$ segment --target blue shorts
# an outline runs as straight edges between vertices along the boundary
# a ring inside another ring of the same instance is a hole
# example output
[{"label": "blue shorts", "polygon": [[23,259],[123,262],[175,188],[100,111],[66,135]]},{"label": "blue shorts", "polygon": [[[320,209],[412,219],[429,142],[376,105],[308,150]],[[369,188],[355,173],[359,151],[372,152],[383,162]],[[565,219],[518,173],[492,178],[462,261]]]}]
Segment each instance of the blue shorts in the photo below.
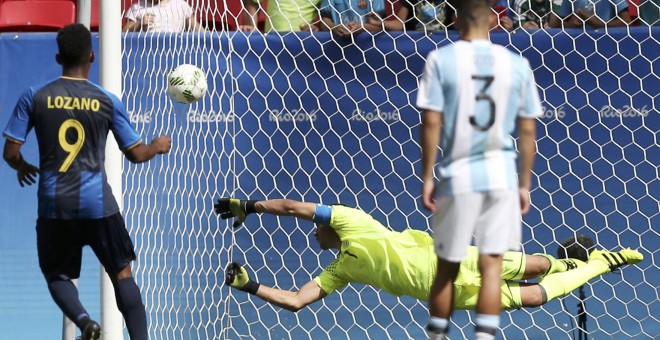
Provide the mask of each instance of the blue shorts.
[{"label": "blue shorts", "polygon": [[122,215],[118,213],[101,219],[62,219],[38,218],[36,227],[39,264],[42,272],[47,281],[59,279],[78,279],[80,275],[83,246],[89,245],[111,278],[136,259],[133,243],[126,228]]}]

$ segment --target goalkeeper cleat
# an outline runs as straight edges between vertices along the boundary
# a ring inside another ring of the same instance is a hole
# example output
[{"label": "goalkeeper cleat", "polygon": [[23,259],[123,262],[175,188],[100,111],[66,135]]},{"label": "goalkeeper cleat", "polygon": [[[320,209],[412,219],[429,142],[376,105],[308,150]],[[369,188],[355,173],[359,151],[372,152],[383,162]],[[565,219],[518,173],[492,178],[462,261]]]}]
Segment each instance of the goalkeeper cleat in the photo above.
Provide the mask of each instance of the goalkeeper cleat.
[{"label": "goalkeeper cleat", "polygon": [[100,339],[101,335],[101,328],[99,324],[94,321],[91,321],[84,326],[82,333],[81,340],[96,340]]},{"label": "goalkeeper cleat", "polygon": [[595,250],[591,253],[589,257],[589,261],[599,260],[605,262],[609,266],[609,270],[613,271],[619,268],[624,265],[629,265],[638,263],[643,260],[643,254],[635,250],[627,248],[617,252],[611,252],[603,250]]}]

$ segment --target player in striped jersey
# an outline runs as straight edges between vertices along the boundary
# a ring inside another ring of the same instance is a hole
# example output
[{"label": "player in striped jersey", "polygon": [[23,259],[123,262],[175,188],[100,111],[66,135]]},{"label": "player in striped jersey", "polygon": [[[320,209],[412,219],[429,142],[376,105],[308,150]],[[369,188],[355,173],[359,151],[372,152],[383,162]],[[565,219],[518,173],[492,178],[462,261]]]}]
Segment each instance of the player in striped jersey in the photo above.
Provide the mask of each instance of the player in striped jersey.
[{"label": "player in striped jersey", "polygon": [[[422,201],[425,208],[433,212],[432,222],[439,266],[445,269],[439,272],[431,291],[429,333],[432,338],[444,339],[452,309],[453,283],[474,234],[475,244],[479,249],[479,267],[482,277],[482,284],[476,309],[477,315],[475,320],[477,339],[493,339],[499,324],[500,302],[500,277],[503,252],[518,248],[521,240],[520,214],[529,210],[529,192],[531,185],[531,170],[535,153],[536,117],[541,114],[541,105],[531,69],[526,59],[489,42],[490,0],[463,0],[458,3],[457,23],[461,39],[429,54],[419,87],[417,106],[423,111],[422,126]],[[516,154],[511,134],[518,125],[520,158],[517,179],[515,166]],[[434,172],[439,144],[443,152],[438,168],[439,183],[436,188]]]},{"label": "player in striped jersey", "polygon": [[[215,211],[224,219],[236,217],[234,228],[242,224],[248,214],[261,213],[279,216],[291,216],[316,223],[315,237],[322,250],[333,249],[339,250],[337,256],[320,274],[301,286],[299,291],[289,291],[266,286],[250,279],[246,269],[234,261],[227,266],[226,285],[253,294],[266,301],[295,312],[339,290],[352,282],[366,284],[396,296],[406,295],[428,302],[431,285],[438,271],[445,270],[438,265],[433,238],[426,232],[410,229],[399,232],[388,228],[362,210],[339,205],[327,205],[284,199],[256,201],[220,198],[215,206]],[[626,264],[633,264],[642,260],[642,254],[629,248],[616,252],[593,251],[591,256],[587,255],[590,246],[583,242],[566,242],[567,254],[580,258],[558,259],[546,254],[527,255],[520,252],[506,252],[500,287],[502,309],[515,309],[523,307],[537,307],[549,301],[567,294],[594,278]],[[478,269],[478,251],[476,247],[469,247],[467,256],[460,266],[454,298],[457,309],[475,309],[481,281]],[[518,280],[541,278],[538,283],[525,283]]]},{"label": "player in striped jersey", "polygon": [[[133,279],[130,264],[135,258],[134,248],[115,199],[107,182],[104,164],[107,135],[111,130],[119,146],[129,160],[135,163],[146,162],[157,155],[169,152],[172,143],[168,136],[160,136],[147,145],[142,143],[139,135],[131,125],[123,103],[113,94],[87,80],[91,63],[94,59],[91,35],[85,25],[73,24],[62,28],[57,35],[59,52],[55,58],[62,67],[62,76],[45,84],[29,88],[19,99],[5,130],[4,160],[16,170],[20,186],[35,184],[36,175],[39,174],[37,236],[39,263],[53,299],[68,318],[81,329],[83,340],[100,338],[101,327],[92,320],[78,298],[77,287],[70,281],[80,276],[82,249],[84,245],[90,246],[109,275],[114,287],[118,306],[124,317],[131,339],[148,339],[146,315],[139,288]],[[25,161],[20,150],[28,134],[34,128],[39,148],[39,168]]]}]

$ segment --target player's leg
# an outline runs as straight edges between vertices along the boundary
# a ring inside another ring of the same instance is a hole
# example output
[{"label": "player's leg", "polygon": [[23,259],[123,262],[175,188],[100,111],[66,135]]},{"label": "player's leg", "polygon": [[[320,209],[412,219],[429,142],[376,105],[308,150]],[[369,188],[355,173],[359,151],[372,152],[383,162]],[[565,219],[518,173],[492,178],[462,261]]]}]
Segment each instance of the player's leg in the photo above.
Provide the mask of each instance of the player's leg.
[{"label": "player's leg", "polygon": [[114,287],[117,304],[125,320],[129,334],[132,339],[148,339],[148,334],[145,305],[143,304],[140,290],[132,275],[131,267],[128,265],[118,272],[112,282]]},{"label": "player's leg", "polygon": [[476,325],[475,334],[477,340],[486,339],[494,339],[496,335],[500,320],[501,292],[501,283],[502,255],[498,254],[479,254],[479,269],[481,274],[482,280],[477,302],[475,324]]},{"label": "player's leg", "polygon": [[594,244],[593,240],[587,235],[579,234],[561,242],[558,252],[558,257],[554,257],[548,254],[536,254],[527,256],[529,265],[526,267],[524,279],[543,277],[555,273],[575,269],[585,264],[588,259],[589,253],[593,250]]},{"label": "player's leg", "polygon": [[494,339],[499,326],[501,302],[502,264],[503,254],[509,249],[514,249],[519,247],[521,239],[521,228],[519,198],[517,192],[512,190],[498,190],[486,193],[484,202],[475,231],[475,242],[480,251],[479,266],[482,279],[481,287],[476,308],[477,315],[475,321],[477,339]]},{"label": "player's leg", "polygon": [[[639,262],[643,259],[643,255],[637,251],[629,249],[625,249],[618,252],[593,251],[588,262],[582,266],[575,269],[564,272],[560,272],[549,275],[540,280],[538,284],[538,290],[542,293],[541,304],[545,303],[554,299],[565,295],[580,287],[590,280],[596,277],[607,273],[617,268],[627,264],[634,264]],[[538,306],[538,298],[536,288],[533,291],[525,292],[522,299],[524,306]]]},{"label": "player's leg", "polygon": [[117,306],[123,316],[131,339],[136,340],[148,339],[148,335],[145,306],[142,301],[140,290],[132,275],[130,264],[136,257],[133,244],[127,231],[122,216],[118,213],[103,219],[97,220],[94,233],[90,235],[89,243],[101,263],[110,277],[114,287]]},{"label": "player's leg", "polygon": [[39,264],[42,272],[47,282],[48,289],[53,299],[62,311],[84,334],[86,330],[100,330],[98,324],[92,320],[80,301],[77,286],[70,280],[79,278],[81,266],[83,244],[79,233],[75,231],[75,221],[39,218],[36,227]]},{"label": "player's leg", "polygon": [[431,287],[429,302],[429,309],[430,319],[427,328],[428,334],[430,339],[443,339],[448,330],[449,323],[449,319],[452,313],[454,304],[454,288],[453,283],[457,276],[459,271],[460,263],[446,261],[438,256],[438,268],[436,277]]},{"label": "player's leg", "polygon": [[461,262],[466,256],[483,197],[479,194],[469,193],[452,196],[442,196],[437,199],[438,209],[432,219],[433,234],[438,260],[438,266],[436,276],[430,292],[429,305],[430,320],[427,329],[430,339],[444,339],[449,323],[449,318],[454,308],[454,282],[457,278]]},{"label": "player's leg", "polygon": [[507,281],[512,280],[524,280],[543,277],[554,273],[561,272],[577,268],[585,264],[588,259],[588,252],[593,246],[593,242],[589,236],[585,235],[578,235],[577,239],[573,237],[563,241],[560,245],[558,253],[559,257],[555,257],[549,254],[537,253],[530,255],[524,254],[520,252],[505,252],[503,260],[502,279]]},{"label": "player's leg", "polygon": [[563,272],[578,268],[586,263],[577,259],[559,259],[547,254],[534,254],[532,255],[525,255],[526,261],[525,259],[526,264],[524,268],[524,275],[520,278],[524,280],[529,279],[538,278],[559,272]]},{"label": "player's leg", "polygon": [[501,299],[501,279],[502,255],[480,254],[479,257],[479,268],[482,278],[482,282],[476,309],[477,314],[483,314],[498,315],[500,311]]}]

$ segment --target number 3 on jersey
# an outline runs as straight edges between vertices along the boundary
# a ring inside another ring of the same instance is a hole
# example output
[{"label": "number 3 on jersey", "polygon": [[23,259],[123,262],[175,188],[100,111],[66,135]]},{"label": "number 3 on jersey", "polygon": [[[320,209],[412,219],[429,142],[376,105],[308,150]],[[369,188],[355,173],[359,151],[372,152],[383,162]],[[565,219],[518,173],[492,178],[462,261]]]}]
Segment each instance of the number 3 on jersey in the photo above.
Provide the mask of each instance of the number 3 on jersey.
[{"label": "number 3 on jersey", "polygon": [[495,112],[496,108],[494,99],[486,93],[494,80],[494,76],[483,76],[473,75],[472,78],[474,80],[479,80],[484,81],[483,87],[480,90],[475,97],[476,101],[484,100],[488,102],[489,106],[489,119],[486,125],[479,125],[476,119],[475,115],[470,116],[470,124],[480,131],[486,131],[494,124],[495,118]]},{"label": "number 3 on jersey", "polygon": [[[61,124],[58,134],[59,143],[63,150],[69,153],[60,168],[58,172],[67,172],[83,146],[85,138],[85,132],[81,123],[74,119],[68,119]],[[69,129],[74,129],[77,135],[76,139],[72,144],[67,140],[66,135]]]}]

